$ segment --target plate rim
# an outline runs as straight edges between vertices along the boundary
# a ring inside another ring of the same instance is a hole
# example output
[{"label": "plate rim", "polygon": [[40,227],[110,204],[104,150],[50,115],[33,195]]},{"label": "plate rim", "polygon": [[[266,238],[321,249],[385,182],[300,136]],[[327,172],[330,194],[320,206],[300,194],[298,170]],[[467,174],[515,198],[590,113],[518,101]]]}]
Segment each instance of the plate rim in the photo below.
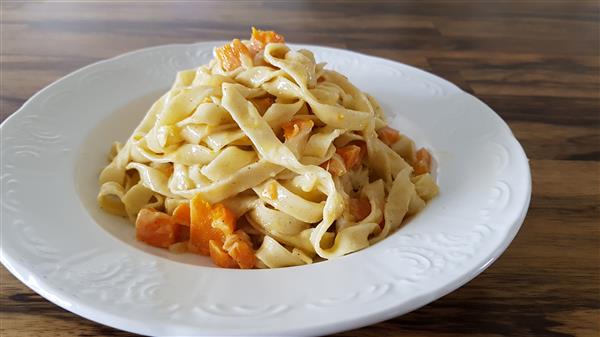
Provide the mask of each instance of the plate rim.
[{"label": "plate rim", "polygon": [[[416,297],[407,302],[398,304],[390,308],[369,314],[356,319],[345,321],[340,320],[313,328],[297,328],[291,333],[310,334],[326,334],[355,328],[380,322],[413,311],[438,299],[459,288],[472,280],[485,270],[503,254],[521,228],[529,208],[531,197],[531,171],[525,151],[507,124],[497,113],[478,98],[464,91],[450,81],[429,72],[401,62],[350,50],[326,46],[309,44],[289,44],[293,47],[298,46],[325,48],[337,52],[350,53],[407,67],[414,71],[431,76],[450,85],[459,91],[461,95],[466,95],[488,108],[494,116],[508,131],[524,160],[526,176],[526,201],[520,208],[521,213],[514,219],[509,231],[505,234],[500,244],[473,270],[469,273],[461,274],[458,282],[451,282],[436,290],[428,292],[427,296]],[[81,309],[76,312],[44,287],[42,282],[35,284],[27,281],[25,277],[20,271],[24,271],[34,274],[12,257],[5,253],[3,241],[0,245],[0,262],[22,283],[51,302],[75,314],[90,320],[125,331],[140,333],[147,333],[148,331],[127,328],[122,325],[131,326],[131,320],[112,313],[96,309],[84,302],[77,303],[76,307]],[[100,60],[85,66],[57,79],[38,91],[24,102],[22,106],[4,120],[0,125],[0,133],[4,130],[8,122],[14,119],[34,101],[40,94],[61,82],[65,81],[81,72],[104,63],[109,63],[134,54],[163,49],[187,47],[199,47],[203,45],[218,45],[224,41],[203,41],[194,43],[178,43],[154,46],[135,50],[120,54],[110,58]],[[121,320],[120,324],[113,323]]]}]

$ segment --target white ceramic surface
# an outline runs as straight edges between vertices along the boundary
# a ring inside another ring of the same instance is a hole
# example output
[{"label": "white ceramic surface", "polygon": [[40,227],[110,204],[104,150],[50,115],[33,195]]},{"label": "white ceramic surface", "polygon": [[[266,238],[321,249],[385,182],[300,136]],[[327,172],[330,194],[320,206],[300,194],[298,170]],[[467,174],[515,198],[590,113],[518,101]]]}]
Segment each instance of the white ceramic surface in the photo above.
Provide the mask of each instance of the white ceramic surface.
[{"label": "white ceramic surface", "polygon": [[133,227],[123,220],[102,212],[96,204],[97,177],[113,140],[124,141],[155,98],[169,87],[177,71],[207,63],[216,41],[188,45],[168,45],[137,51],[91,65],[60,79],[34,96],[1,125],[1,262],[22,282],[55,304],[84,317],[119,329],[150,335],[317,335],[357,328],[409,312],[452,291],[482,272],[503,252],[518,231],[529,205],[531,182],[527,157],[505,123],[486,105],[445,80],[403,64],[338,49],[295,45],[313,50],[316,59],[347,75],[355,85],[379,99],[392,125],[413,138],[419,146],[429,147],[437,163],[436,175],[442,193],[395,234],[372,247],[344,257],[307,266],[270,270],[230,270],[213,268],[207,258],[194,255],[179,256],[135,242]]}]

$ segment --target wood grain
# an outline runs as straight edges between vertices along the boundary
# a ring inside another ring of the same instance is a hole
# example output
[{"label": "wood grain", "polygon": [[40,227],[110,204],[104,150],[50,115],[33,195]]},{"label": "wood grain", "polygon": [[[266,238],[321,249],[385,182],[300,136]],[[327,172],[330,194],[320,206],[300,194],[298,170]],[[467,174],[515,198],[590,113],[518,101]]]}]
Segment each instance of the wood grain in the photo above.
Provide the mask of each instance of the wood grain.
[{"label": "wood grain", "polygon": [[[1,4],[0,119],[4,119],[14,112],[33,94],[57,79],[87,64],[125,52],[159,44],[231,39],[236,36],[246,36],[250,25],[276,29],[293,42],[329,45],[393,59],[425,69],[448,79],[487,103],[508,122],[530,158],[533,180],[533,195],[529,212],[521,231],[503,256],[481,275],[460,289],[412,313],[375,325],[343,333],[337,336],[600,336],[600,114],[599,5],[597,1],[481,1],[315,2],[311,1],[165,2],[5,2]],[[0,336],[133,336],[81,318],[50,303],[24,286],[2,267],[0,271]]]}]

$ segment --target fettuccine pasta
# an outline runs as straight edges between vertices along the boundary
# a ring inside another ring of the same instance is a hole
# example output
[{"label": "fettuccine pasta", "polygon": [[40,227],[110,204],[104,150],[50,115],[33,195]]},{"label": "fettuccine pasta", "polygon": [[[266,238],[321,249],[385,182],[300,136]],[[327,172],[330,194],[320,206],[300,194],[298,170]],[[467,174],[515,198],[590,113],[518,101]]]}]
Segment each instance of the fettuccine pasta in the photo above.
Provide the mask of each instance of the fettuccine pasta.
[{"label": "fettuccine pasta", "polygon": [[422,210],[427,202],[438,194],[438,188],[431,174],[431,157],[426,149],[416,150],[414,142],[387,125],[382,109],[373,97],[360,91],[342,75],[317,62],[309,50],[291,50],[280,35],[270,31],[261,31],[254,29],[249,41],[236,40],[215,50],[213,59],[207,65],[179,72],[171,89],[155,102],[125,144],[115,143],[110,152],[110,163],[100,174],[99,206],[109,212],[127,217],[136,225],[136,236],[140,241],[177,252],[191,252],[209,256],[217,266],[231,268],[270,268],[303,265],[348,254],[365,248],[385,238],[402,224],[404,219]]}]

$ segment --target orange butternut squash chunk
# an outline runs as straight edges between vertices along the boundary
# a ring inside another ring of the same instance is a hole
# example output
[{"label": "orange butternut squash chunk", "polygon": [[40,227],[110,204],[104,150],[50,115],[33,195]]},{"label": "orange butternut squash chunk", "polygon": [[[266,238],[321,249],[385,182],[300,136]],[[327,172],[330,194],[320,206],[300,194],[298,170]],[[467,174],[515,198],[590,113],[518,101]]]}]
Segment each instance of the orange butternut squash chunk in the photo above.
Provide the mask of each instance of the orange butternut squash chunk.
[{"label": "orange butternut squash chunk", "polygon": [[191,202],[191,212],[190,235],[188,245],[189,251],[205,255],[209,255],[214,262],[219,266],[228,268],[232,268],[237,265],[222,247],[227,237],[233,234],[236,228],[236,218],[235,214],[221,203],[218,203],[212,206],[198,195],[193,198]]},{"label": "orange butternut squash chunk", "polygon": [[180,242],[189,240],[190,234],[190,210],[189,203],[183,203],[176,207],[173,212],[172,217],[173,221],[177,224],[176,229],[176,242]]},{"label": "orange butternut squash chunk", "polygon": [[255,54],[261,51],[265,48],[267,44],[272,43],[285,43],[285,40],[283,36],[273,31],[267,31],[259,30],[252,26],[252,33],[250,43],[251,41],[251,48]]},{"label": "orange butternut squash chunk", "polygon": [[136,238],[141,241],[153,246],[163,248],[167,248],[172,244],[176,242],[176,227],[177,225],[168,214],[151,209],[142,209],[138,214],[135,225],[136,229]]},{"label": "orange butternut squash chunk", "polygon": [[190,206],[189,203],[183,203],[179,205],[178,205],[173,212],[172,216],[174,221],[179,224],[186,226],[190,226],[191,218],[190,210]]},{"label": "orange butternut squash chunk", "polygon": [[208,244],[209,250],[209,254],[213,262],[218,266],[224,268],[236,268],[239,266],[228,253],[222,249],[218,243],[214,240],[210,240]]},{"label": "orange butternut squash chunk", "polygon": [[242,63],[240,58],[245,56],[249,58],[251,57],[250,51],[248,49],[239,39],[234,39],[231,43],[218,48],[216,48],[216,57],[220,62],[224,70],[231,71],[238,68]]},{"label": "orange butternut squash chunk", "polygon": [[351,198],[349,201],[349,210],[352,216],[354,217],[355,221],[361,221],[369,215],[371,211],[371,206],[368,198],[363,197],[359,198]]},{"label": "orange butternut squash chunk", "polygon": [[337,149],[336,152],[338,154],[343,158],[345,166],[347,170],[351,170],[359,166],[363,158],[362,154],[361,156],[362,151],[361,147],[357,145],[351,144]]},{"label": "orange butternut squash chunk", "polygon": [[227,235],[231,235],[236,229],[236,217],[234,213],[222,204],[220,203],[214,205],[212,209],[210,214],[211,218],[211,227],[209,233],[210,240],[214,240],[221,245],[223,244]]},{"label": "orange butternut squash chunk", "polygon": [[400,139],[400,133],[396,130],[387,126],[386,126],[378,130],[377,131],[378,137],[382,142],[389,146],[390,146],[396,142]]},{"label": "orange butternut squash chunk", "polygon": [[431,171],[431,156],[427,150],[423,148],[422,148],[416,152],[416,160],[413,166],[415,175],[419,175],[423,174],[428,173]]},{"label": "orange butternut squash chunk", "polygon": [[190,236],[188,246],[188,250],[192,252],[204,255],[209,255],[209,249],[208,245],[210,238],[210,232],[212,219],[211,218],[211,205],[197,195],[190,201]]},{"label": "orange butternut squash chunk", "polygon": [[228,236],[223,246],[223,247],[233,259],[241,269],[250,269],[254,267],[256,263],[256,258],[254,250],[252,246],[252,242],[246,233],[240,230]]}]

